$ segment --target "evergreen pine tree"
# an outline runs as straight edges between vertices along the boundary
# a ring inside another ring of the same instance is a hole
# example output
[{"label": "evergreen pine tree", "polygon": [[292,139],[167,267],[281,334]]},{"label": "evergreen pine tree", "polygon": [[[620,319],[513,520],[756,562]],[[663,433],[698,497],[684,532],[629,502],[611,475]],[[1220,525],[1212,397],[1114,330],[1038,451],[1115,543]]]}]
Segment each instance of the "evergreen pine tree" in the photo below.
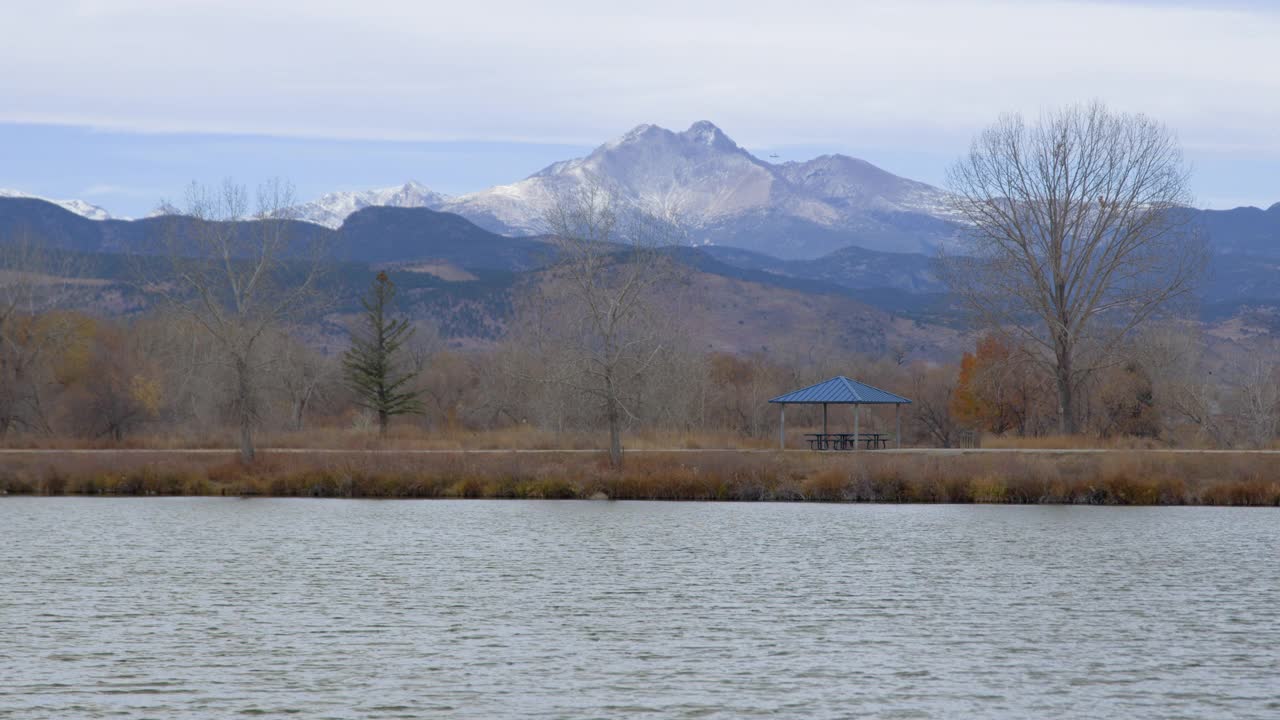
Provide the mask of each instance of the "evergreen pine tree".
[{"label": "evergreen pine tree", "polygon": [[418,391],[404,388],[413,378],[413,374],[397,371],[396,362],[400,348],[413,336],[413,329],[406,319],[394,319],[389,316],[395,293],[395,286],[384,272],[379,272],[367,297],[360,300],[365,312],[365,321],[361,330],[352,332],[350,349],[344,354],[343,365],[348,384],[357,395],[359,404],[377,414],[380,434],[385,435],[389,419],[394,415],[415,414],[422,412]]}]

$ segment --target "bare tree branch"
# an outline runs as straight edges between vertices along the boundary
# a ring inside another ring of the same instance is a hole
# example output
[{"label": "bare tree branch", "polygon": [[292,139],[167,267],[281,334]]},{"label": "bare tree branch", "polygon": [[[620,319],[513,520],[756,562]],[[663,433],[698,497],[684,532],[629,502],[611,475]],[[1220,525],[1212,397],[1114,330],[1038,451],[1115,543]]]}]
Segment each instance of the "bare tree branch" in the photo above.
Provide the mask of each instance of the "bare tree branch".
[{"label": "bare tree branch", "polygon": [[316,284],[324,267],[325,247],[292,247],[294,225],[291,214],[296,204],[291,186],[276,179],[258,188],[256,210],[250,215],[248,190],[228,180],[215,189],[193,183],[188,190],[186,208],[168,215],[165,251],[172,264],[172,281],[157,279],[149,283],[171,307],[188,316],[209,335],[220,352],[220,359],[232,368],[235,385],[230,394],[239,426],[241,459],[247,462],[254,458],[252,433],[259,416],[260,377],[272,360],[262,349],[262,339],[272,330],[288,322],[317,300]]},{"label": "bare tree branch", "polygon": [[949,182],[955,210],[969,222],[968,243],[943,263],[950,284],[987,325],[1040,349],[1037,357],[1053,372],[1057,385],[1060,432],[1076,432],[1074,397],[1081,382],[1093,371],[1112,362],[1121,342],[1136,328],[1172,302],[1191,293],[1204,265],[1204,243],[1188,220],[1188,178],[1176,138],[1162,125],[1144,116],[1113,113],[1096,103],[1049,112],[1031,127],[1018,115],[1005,115],[976,139],[968,155],[951,168]]}]

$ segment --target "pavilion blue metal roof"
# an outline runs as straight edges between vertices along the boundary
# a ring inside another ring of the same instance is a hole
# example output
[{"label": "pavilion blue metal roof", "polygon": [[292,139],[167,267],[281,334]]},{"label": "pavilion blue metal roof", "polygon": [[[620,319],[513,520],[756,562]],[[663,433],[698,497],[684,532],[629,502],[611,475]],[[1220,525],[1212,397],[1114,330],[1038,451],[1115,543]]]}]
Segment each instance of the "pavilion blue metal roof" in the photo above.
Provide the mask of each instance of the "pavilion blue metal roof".
[{"label": "pavilion blue metal roof", "polygon": [[837,376],[821,383],[808,387],[771,399],[769,403],[832,404],[910,404],[911,400],[902,397],[843,376]]}]

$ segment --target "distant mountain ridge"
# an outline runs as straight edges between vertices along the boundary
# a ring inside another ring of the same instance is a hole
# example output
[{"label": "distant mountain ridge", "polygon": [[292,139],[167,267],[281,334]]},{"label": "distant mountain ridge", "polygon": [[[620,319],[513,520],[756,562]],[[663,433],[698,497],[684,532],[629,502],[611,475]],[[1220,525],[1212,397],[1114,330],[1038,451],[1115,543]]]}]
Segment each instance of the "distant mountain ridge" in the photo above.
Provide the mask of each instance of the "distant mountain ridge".
[{"label": "distant mountain ridge", "polygon": [[[554,247],[538,237],[508,237],[484,230],[460,215],[428,209],[373,206],[353,212],[337,230],[312,223],[291,220],[294,252],[307,252],[321,243],[335,263],[391,268],[409,272],[435,274],[444,279],[464,277],[470,270],[492,279],[535,271],[554,260]],[[953,325],[960,316],[936,274],[934,257],[920,253],[885,253],[850,245],[813,260],[787,260],[739,248],[714,245],[677,250],[685,263],[708,276],[787,291],[789,298],[839,296],[932,325]],[[1223,212],[1201,220],[1212,233],[1240,232],[1239,237],[1213,238],[1224,248],[1214,256],[1201,291],[1203,317],[1222,318],[1252,307],[1265,314],[1280,306],[1280,204],[1265,211]],[[0,198],[0,243],[24,237],[52,248],[119,258],[124,253],[148,254],[165,251],[167,238],[186,236],[181,224],[199,222],[189,218],[166,216],[129,220],[89,220],[58,205],[34,198]],[[235,223],[248,230],[250,222]]]},{"label": "distant mountain ridge", "polygon": [[890,288],[913,293],[943,293],[948,289],[939,276],[936,258],[918,253],[895,253],[881,252],[850,246],[813,260],[781,260],[775,257],[731,247],[711,246],[703,249],[712,257],[730,266],[798,280],[813,280],[853,289]]},{"label": "distant mountain ridge", "polygon": [[1255,207],[1240,207],[1229,210],[1193,210],[1193,221],[1199,223],[1206,233],[1213,253],[1251,255],[1267,257],[1280,257],[1280,201],[1263,210]]},{"label": "distant mountain ridge", "polygon": [[[743,149],[714,124],[701,120],[680,133],[646,123],[600,146],[586,156],[553,163],[522,180],[454,197],[434,192],[417,183],[362,193],[333,193],[300,207],[301,218],[334,227],[352,210],[371,205],[416,206],[455,213],[492,232],[514,237],[544,232],[542,217],[558,196],[595,182],[632,204],[673,211],[689,227],[691,239],[698,244],[742,249],[790,261],[815,260],[852,245],[879,252],[931,254],[953,240],[961,227],[948,207],[945,190],[892,174],[864,160],[837,154],[823,155],[804,162],[768,163]],[[1226,210],[1190,210],[1209,232],[1215,252],[1267,256],[1280,253],[1280,206],[1279,202],[1265,210],[1249,207]]]},{"label": "distant mountain ridge", "polygon": [[93,220],[105,220],[112,219],[112,215],[102,207],[78,199],[62,200],[50,199],[16,190],[0,188],[0,198],[16,198],[40,200],[54,204],[82,217]]},{"label": "distant mountain ridge", "polygon": [[[401,308],[407,315],[437,323],[442,335],[456,348],[476,347],[500,338],[512,317],[519,288],[550,279],[546,266],[555,259],[554,246],[536,237],[509,238],[485,231],[459,215],[422,208],[366,207],[351,214],[337,230],[302,221],[289,221],[290,255],[307,252],[318,243],[327,247],[328,263],[321,290],[335,301],[323,317],[308,318],[312,332],[335,328],[334,319],[359,310],[355,303],[375,268],[391,272],[403,292]],[[831,283],[730,266],[710,256],[705,248],[675,248],[670,251],[690,268],[681,278],[682,298],[668,312],[686,312],[698,338],[708,349],[742,353],[826,343],[860,352],[886,351],[890,346],[908,348],[921,357],[952,356],[959,350],[961,334],[953,328],[927,326],[904,315],[901,308],[878,304],[884,293],[871,293],[865,301],[853,290]],[[25,198],[0,198],[0,244],[22,236],[51,249],[68,251],[82,276],[107,281],[88,284],[82,307],[88,311],[115,314],[138,312],[154,301],[136,280],[166,271],[166,262],[152,253],[167,251],[169,239],[190,236],[186,225],[203,222],[183,216],[162,216],[131,220],[91,221],[46,201]],[[238,231],[249,231],[255,221],[232,221]],[[701,310],[688,315],[689,304]],[[896,305],[899,295],[887,295]]]},{"label": "distant mountain ridge", "polygon": [[[505,270],[524,269],[546,260],[546,243],[535,237],[508,237],[481,228],[460,214],[422,208],[371,205],[351,213],[337,229],[298,220],[294,237],[323,240],[337,259],[376,263],[445,259],[470,267]],[[710,255],[729,266],[785,278],[817,280],[848,288],[892,288],[911,293],[933,293],[943,289],[934,269],[934,253],[887,252],[846,244],[815,259],[789,259],[727,243],[702,246]],[[1228,211],[1192,210],[1194,220],[1206,231],[1215,257],[1212,297],[1280,297],[1280,283],[1275,268],[1280,256],[1280,206],[1279,202],[1266,210],[1243,207]],[[25,233],[53,247],[84,252],[155,252],[161,247],[167,221],[161,215],[135,220],[91,220],[56,203],[38,198],[0,196],[0,241]]]},{"label": "distant mountain ridge", "polygon": [[535,237],[506,237],[488,231],[453,213],[435,211],[424,207],[385,207],[373,206],[364,208],[347,217],[335,233],[342,259],[379,264],[424,260],[443,260],[471,269],[516,271],[532,269],[550,262],[552,252],[551,246]]},{"label": "distant mountain ridge", "polygon": [[367,207],[386,207],[438,209],[450,200],[450,196],[435,192],[415,181],[411,180],[402,185],[393,187],[362,191],[329,193],[295,208],[298,219],[336,229],[352,214]]},{"label": "distant mountain ridge", "polygon": [[[298,219],[336,230],[354,213],[369,207],[421,208],[457,214],[489,232],[507,236],[537,235],[544,230],[542,218],[556,198],[590,184],[598,184],[627,202],[672,212],[684,222],[694,243],[706,246],[736,248],[789,261],[814,261],[851,246],[879,252],[931,254],[956,238],[961,226],[949,211],[944,190],[893,174],[863,160],[843,155],[823,155],[804,162],[769,163],[749,153],[711,122],[699,121],[680,133],[649,124],[640,125],[582,157],[555,162],[520,181],[458,196],[443,195],[415,181],[376,190],[329,193],[296,207]],[[1267,257],[1280,255],[1280,206],[1279,202],[1267,209],[1189,210],[1209,233],[1214,252]],[[79,200],[49,201],[80,216],[101,221],[113,220],[105,209]],[[0,197],[32,197],[18,191],[0,191]]]},{"label": "distant mountain ridge", "polygon": [[[511,238],[488,232],[459,216],[427,209],[373,206],[356,211],[336,230],[309,222],[293,221],[288,237],[296,244],[291,252],[305,252],[321,244],[333,260],[378,264],[430,260],[442,260],[469,268],[511,271],[531,268],[546,261],[547,244],[535,238]],[[90,220],[47,201],[31,198],[0,198],[0,242],[24,236],[49,248],[86,253],[155,253],[164,251],[174,223],[198,222],[186,217],[156,216],[135,220]],[[238,222],[239,226],[248,227],[249,222]],[[176,234],[183,235],[180,225]]]},{"label": "distant mountain ridge", "polygon": [[578,158],[556,162],[519,181],[455,197],[435,192],[416,182],[378,190],[331,193],[297,207],[299,219],[335,228],[354,211],[371,206],[422,207],[459,214],[487,230],[508,236],[535,235],[544,231],[543,216],[557,199],[593,183],[628,203],[674,214],[689,228],[691,239],[700,244],[737,246],[786,258],[813,258],[852,244],[888,251],[930,251],[954,236],[957,227],[948,213],[943,190],[894,175],[865,161],[842,155],[824,155],[805,162],[769,163],[750,154],[709,121],[699,121],[680,133],[646,123]]}]

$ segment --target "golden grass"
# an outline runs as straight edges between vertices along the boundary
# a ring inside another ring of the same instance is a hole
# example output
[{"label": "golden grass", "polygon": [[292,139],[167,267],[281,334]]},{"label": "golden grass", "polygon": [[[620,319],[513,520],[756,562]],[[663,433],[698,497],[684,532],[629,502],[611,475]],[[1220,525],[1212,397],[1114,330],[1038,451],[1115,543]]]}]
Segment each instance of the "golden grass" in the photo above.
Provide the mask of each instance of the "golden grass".
[{"label": "golden grass", "polygon": [[589,498],[601,495],[616,499],[858,502],[1043,503],[1130,505],[1280,505],[1280,465],[1274,457],[1243,454],[1150,454],[1118,452],[1092,455],[974,453],[963,455],[852,454],[695,452],[631,454],[621,472],[609,468],[602,453],[549,453],[435,454],[338,452],[320,454],[263,452],[254,464],[242,466],[231,452],[200,454],[175,451],[145,454],[120,453],[12,455],[0,467],[0,493],[170,495],[249,495],[389,498]]}]

